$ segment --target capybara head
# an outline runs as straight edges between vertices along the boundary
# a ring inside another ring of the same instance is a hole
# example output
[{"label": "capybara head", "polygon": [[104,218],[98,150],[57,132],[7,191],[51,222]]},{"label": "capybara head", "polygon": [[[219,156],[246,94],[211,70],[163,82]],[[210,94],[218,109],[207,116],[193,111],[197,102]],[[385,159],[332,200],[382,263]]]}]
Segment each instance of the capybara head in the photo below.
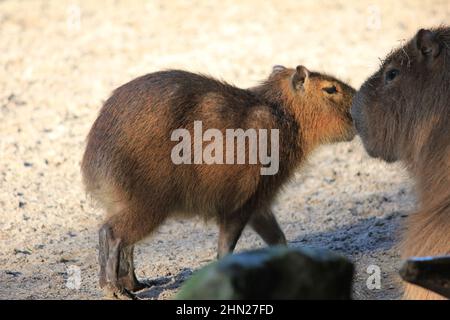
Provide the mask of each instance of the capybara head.
[{"label": "capybara head", "polygon": [[291,105],[300,124],[306,127],[302,133],[303,137],[306,141],[313,141],[317,143],[328,143],[342,141],[348,141],[354,138],[355,132],[350,113],[351,104],[355,91],[352,87],[341,81],[333,77],[328,75],[310,71],[305,67],[300,65],[293,69],[280,66],[275,66],[269,80],[279,82],[280,91],[284,99]]},{"label": "capybara head", "polygon": [[387,56],[376,73],[371,76],[361,87],[354,99],[352,109],[352,116],[357,130],[369,155],[381,158],[390,163],[397,160],[414,161],[416,157],[431,140],[434,144],[439,140],[445,139],[449,140],[450,114],[450,27],[441,27],[436,29],[426,30],[422,29],[407,43]]}]

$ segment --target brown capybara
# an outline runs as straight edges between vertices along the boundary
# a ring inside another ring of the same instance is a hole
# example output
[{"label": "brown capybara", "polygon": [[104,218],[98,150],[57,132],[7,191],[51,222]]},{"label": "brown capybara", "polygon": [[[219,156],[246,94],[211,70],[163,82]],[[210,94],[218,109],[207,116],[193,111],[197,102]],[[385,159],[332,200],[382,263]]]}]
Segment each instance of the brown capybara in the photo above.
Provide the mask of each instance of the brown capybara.
[{"label": "brown capybara", "polygon": [[[450,254],[450,27],[441,27],[429,30],[421,29],[412,40],[390,54],[383,62],[379,70],[366,81],[356,95],[352,107],[352,114],[356,128],[369,155],[391,162],[399,160],[403,162],[415,178],[419,205],[418,211],[409,217],[401,248],[403,257]],[[412,285],[406,285],[404,299],[433,299],[441,297],[431,292]]]},{"label": "brown capybara", "polygon": [[[157,72],[140,77],[116,89],[103,106],[87,138],[87,147],[81,164],[86,190],[107,210],[107,217],[99,232],[100,286],[115,297],[133,297],[133,292],[144,287],[136,278],[133,265],[133,245],[149,235],[169,217],[201,215],[206,219],[215,220],[219,226],[218,258],[232,252],[247,221],[268,245],[286,244],[286,239],[271,211],[270,205],[277,192],[314,148],[322,144],[353,139],[355,134],[350,113],[351,102],[355,91],[348,85],[330,76],[308,71],[304,66],[294,69],[276,66],[268,79],[260,85],[249,89],[241,89],[205,76],[177,70]],[[269,130],[270,134],[259,134],[258,143],[271,139],[267,146],[270,150],[271,163],[260,158],[252,162],[255,132]],[[245,141],[239,150],[219,137],[234,129],[241,133],[232,138],[231,142]],[[235,159],[241,149],[249,150],[246,159]],[[196,139],[199,125],[205,132],[204,141]],[[227,160],[236,160],[225,163],[221,150],[227,153]],[[180,149],[180,143],[184,138],[187,142]],[[200,157],[209,151],[205,161]]]}]

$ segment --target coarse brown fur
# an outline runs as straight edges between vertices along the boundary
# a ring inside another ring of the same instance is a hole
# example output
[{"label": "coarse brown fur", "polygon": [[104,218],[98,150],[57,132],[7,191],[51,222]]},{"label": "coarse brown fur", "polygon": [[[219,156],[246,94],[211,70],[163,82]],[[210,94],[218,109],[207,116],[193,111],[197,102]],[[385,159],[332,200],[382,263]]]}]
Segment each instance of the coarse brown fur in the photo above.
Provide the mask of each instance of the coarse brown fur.
[{"label": "coarse brown fur", "polygon": [[[218,257],[231,253],[247,221],[268,244],[286,243],[285,237],[271,212],[270,205],[280,188],[314,148],[321,144],[352,139],[354,134],[350,110],[354,89],[333,77],[312,72],[300,66],[295,69],[276,67],[269,78],[259,86],[244,90],[205,76],[177,70],[157,72],[140,77],[116,89],[103,106],[87,138],[87,146],[82,162],[82,171],[87,191],[103,205],[109,215],[100,231],[100,283],[117,296],[141,288],[134,274],[132,259],[132,245],[150,234],[171,215],[200,215],[217,221],[220,227]],[[204,130],[214,127],[224,133],[226,129],[279,129],[279,172],[274,175],[260,175],[261,164],[174,164],[171,159],[171,150],[178,142],[170,140],[174,129],[185,128],[193,135],[193,122],[202,120]],[[119,270],[109,264],[117,264],[115,259],[120,261]]]},{"label": "coarse brown fur", "polygon": [[[379,157],[389,162],[400,160],[405,164],[415,179],[419,205],[419,211],[409,216],[401,247],[403,257],[418,256],[428,256],[450,254],[450,34],[450,27],[440,27],[430,30],[420,30],[415,37],[403,46],[389,55],[383,62],[379,70],[364,83],[355,97],[352,109],[352,113],[357,130],[361,137],[366,149],[371,156]],[[404,299],[433,299],[441,297],[416,286],[406,285]]]}]

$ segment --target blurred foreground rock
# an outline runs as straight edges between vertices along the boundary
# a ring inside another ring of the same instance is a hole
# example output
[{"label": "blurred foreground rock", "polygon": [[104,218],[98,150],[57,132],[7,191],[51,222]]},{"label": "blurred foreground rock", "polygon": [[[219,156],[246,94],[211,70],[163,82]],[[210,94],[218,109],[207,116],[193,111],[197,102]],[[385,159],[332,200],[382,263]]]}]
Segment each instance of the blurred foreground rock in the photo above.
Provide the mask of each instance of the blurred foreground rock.
[{"label": "blurred foreground rock", "polygon": [[221,260],[207,266],[196,273],[188,280],[177,295],[175,299],[350,299],[353,273],[353,265],[346,259],[334,253],[322,249],[274,247],[246,252],[228,256]]},{"label": "blurred foreground rock", "polygon": [[447,298],[450,298],[450,256],[439,256],[435,257],[420,257],[407,259],[400,270],[400,274],[403,279],[408,282],[425,288],[442,295]]}]

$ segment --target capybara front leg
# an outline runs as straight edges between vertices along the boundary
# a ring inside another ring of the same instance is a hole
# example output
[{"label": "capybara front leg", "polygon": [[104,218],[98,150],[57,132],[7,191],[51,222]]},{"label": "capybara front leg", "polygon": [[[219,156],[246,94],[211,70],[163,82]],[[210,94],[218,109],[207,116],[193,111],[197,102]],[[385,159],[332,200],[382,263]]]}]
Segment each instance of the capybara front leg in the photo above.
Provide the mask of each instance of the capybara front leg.
[{"label": "capybara front leg", "polygon": [[260,237],[265,241],[267,245],[287,245],[287,242],[285,236],[272,212],[269,210],[262,213],[253,214],[250,220],[249,224]]},{"label": "capybara front leg", "polygon": [[236,214],[232,216],[221,220],[219,223],[219,236],[217,257],[218,259],[222,258],[228,254],[232,253],[241,234],[245,226],[248,221],[248,214]]}]

